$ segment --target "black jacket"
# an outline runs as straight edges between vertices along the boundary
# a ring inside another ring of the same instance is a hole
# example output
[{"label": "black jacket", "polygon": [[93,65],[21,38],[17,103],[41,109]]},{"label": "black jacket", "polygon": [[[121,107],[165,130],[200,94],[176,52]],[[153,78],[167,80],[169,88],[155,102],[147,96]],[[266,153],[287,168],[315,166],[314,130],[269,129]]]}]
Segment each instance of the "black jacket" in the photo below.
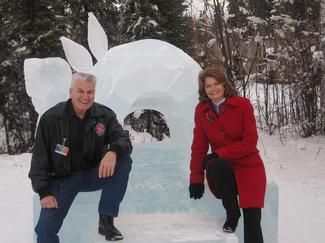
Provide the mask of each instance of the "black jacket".
[{"label": "black jacket", "polygon": [[[69,148],[69,128],[68,101],[57,104],[41,116],[38,126],[33,151],[29,176],[32,182],[33,190],[39,194],[41,198],[51,194],[50,189],[50,184],[51,180],[63,179],[71,175],[71,166],[69,153],[65,156],[60,154],[55,151],[57,145],[64,145]],[[98,164],[107,151],[111,150],[117,152],[117,158],[131,154],[132,150],[132,146],[129,137],[128,131],[124,130],[118,122],[115,113],[109,108],[95,102],[90,109],[88,118],[85,125],[85,130],[83,142],[83,154],[84,162],[83,167],[86,169],[91,168]]]}]

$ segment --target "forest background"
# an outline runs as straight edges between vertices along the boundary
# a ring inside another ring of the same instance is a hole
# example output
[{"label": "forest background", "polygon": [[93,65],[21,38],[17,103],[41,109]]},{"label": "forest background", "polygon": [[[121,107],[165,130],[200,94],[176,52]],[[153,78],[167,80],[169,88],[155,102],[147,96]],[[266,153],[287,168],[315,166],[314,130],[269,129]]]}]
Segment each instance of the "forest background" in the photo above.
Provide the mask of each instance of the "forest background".
[{"label": "forest background", "polygon": [[[91,1],[73,0],[69,1],[59,0],[1,0],[0,7],[0,153],[16,154],[31,151],[38,116],[26,92],[23,68],[23,63],[26,58],[65,57],[59,37],[65,36],[89,49],[87,41],[87,26],[88,12],[93,12],[103,27],[108,36],[109,48],[141,39],[152,38],[166,41],[182,49],[203,67],[214,65],[222,66],[242,96],[250,98],[254,96],[258,123],[259,127],[268,133],[280,135],[280,137],[291,136],[309,137],[315,134],[325,134],[325,78],[324,73],[325,33],[325,0],[230,0],[226,1],[216,0],[95,0]],[[147,111],[134,120],[132,114],[125,118],[125,124],[130,123],[133,129],[140,132],[144,129],[158,139],[163,138],[162,134],[168,134],[162,115],[155,111]],[[252,87],[255,87],[256,93],[252,94]]]}]

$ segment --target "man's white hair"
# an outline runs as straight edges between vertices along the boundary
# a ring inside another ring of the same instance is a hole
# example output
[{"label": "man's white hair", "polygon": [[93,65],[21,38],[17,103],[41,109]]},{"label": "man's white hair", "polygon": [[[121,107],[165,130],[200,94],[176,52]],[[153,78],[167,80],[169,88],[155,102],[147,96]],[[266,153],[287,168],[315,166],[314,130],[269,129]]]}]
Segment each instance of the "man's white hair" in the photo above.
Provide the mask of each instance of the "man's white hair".
[{"label": "man's white hair", "polygon": [[71,86],[69,87],[73,88],[76,80],[84,81],[94,83],[96,85],[97,78],[95,78],[97,77],[91,74],[79,72],[75,72],[72,76],[71,81]]}]

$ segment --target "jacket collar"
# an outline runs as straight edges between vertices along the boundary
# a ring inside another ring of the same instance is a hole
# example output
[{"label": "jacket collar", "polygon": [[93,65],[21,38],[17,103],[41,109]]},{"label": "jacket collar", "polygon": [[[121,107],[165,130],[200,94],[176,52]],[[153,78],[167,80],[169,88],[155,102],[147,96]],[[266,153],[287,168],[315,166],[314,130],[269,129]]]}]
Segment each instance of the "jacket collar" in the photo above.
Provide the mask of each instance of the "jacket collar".
[{"label": "jacket collar", "polygon": [[[69,112],[69,103],[71,106],[71,99],[66,100],[68,101],[58,103],[57,105],[53,107],[51,114],[56,117],[64,118],[65,117],[70,117],[71,113],[72,114],[70,110]],[[89,117],[96,117],[100,116],[105,115],[105,113],[103,109],[100,109],[100,105],[98,103],[94,102],[89,111]],[[72,109],[72,106],[71,107]]]},{"label": "jacket collar", "polygon": [[[224,106],[228,106],[235,107],[239,105],[238,100],[236,96],[232,96],[234,97],[227,97],[223,105]],[[212,109],[211,106],[211,102],[206,101],[201,103],[201,107],[202,111],[206,112],[207,111],[211,109]]]}]

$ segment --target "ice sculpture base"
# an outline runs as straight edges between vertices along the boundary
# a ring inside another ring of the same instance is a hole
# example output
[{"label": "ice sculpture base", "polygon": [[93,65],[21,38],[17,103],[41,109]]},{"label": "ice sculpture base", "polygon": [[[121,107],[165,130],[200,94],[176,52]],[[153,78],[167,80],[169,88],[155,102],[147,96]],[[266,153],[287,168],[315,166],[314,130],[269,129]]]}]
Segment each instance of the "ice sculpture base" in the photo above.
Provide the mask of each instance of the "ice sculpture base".
[{"label": "ice sculpture base", "polygon": [[[180,242],[185,243],[195,242],[199,243],[218,242],[243,242],[243,218],[241,217],[235,234],[227,234],[220,231],[225,219],[225,211],[220,200],[216,200],[206,187],[204,195],[200,200],[190,199],[188,193],[188,159],[189,153],[180,151],[165,143],[151,144],[136,144],[132,154],[133,166],[126,194],[120,209],[120,214],[116,221],[116,225],[124,235],[125,239],[121,243],[151,242],[156,243]],[[97,234],[98,217],[97,208],[100,192],[79,193],[72,206],[65,220],[60,233],[61,243],[75,243],[106,242],[103,236]],[[278,225],[278,188],[275,183],[269,182],[267,188],[265,207],[262,212],[262,226],[265,242],[272,243],[277,243]],[[36,194],[34,200],[34,222],[36,225],[39,215],[39,200]]]},{"label": "ice sculpture base", "polygon": [[[224,222],[224,217],[216,218],[210,215],[204,215],[189,213],[151,213],[147,214],[127,213],[121,213],[115,221],[115,225],[124,234],[124,240],[120,243],[139,243],[145,242],[164,243],[175,242],[188,243],[192,242],[209,243],[239,243],[235,234],[229,234],[221,232],[221,228]],[[59,235],[61,243],[102,243],[107,242],[103,237],[97,233],[98,220],[97,205],[99,192],[93,192],[91,193],[80,193],[75,200],[65,220]],[[34,224],[37,221],[39,213],[38,196],[34,195]]]}]

